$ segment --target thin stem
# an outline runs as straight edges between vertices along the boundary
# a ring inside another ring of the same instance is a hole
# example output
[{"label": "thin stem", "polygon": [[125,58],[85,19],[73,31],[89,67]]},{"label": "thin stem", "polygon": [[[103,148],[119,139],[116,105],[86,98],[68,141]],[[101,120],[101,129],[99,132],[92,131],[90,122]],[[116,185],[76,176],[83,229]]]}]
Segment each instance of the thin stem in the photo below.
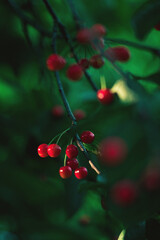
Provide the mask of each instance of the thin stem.
[{"label": "thin stem", "polygon": [[106,40],[107,42],[123,44],[129,46],[140,49],[142,50],[151,52],[159,56],[160,56],[160,49],[149,46],[146,46],[142,44],[133,42],[131,41],[120,39],[108,38],[107,36]]},{"label": "thin stem", "polygon": [[47,144],[49,145],[59,136],[62,134],[60,132],[58,135],[54,136],[50,142]]},{"label": "thin stem", "polygon": [[69,128],[71,127],[68,128],[62,132],[57,140],[56,144],[58,144],[58,143],[63,135],[72,128]]},{"label": "thin stem", "polygon": [[100,76],[101,88],[102,89],[106,89],[106,84],[105,77],[104,76]]},{"label": "thin stem", "polygon": [[71,10],[73,17],[73,18],[75,22],[76,28],[78,30],[83,27],[82,21],[80,20],[79,16],[75,7],[75,5],[73,1],[74,0],[66,0]]},{"label": "thin stem", "polygon": [[64,166],[66,166],[67,155],[65,153],[64,162]]}]

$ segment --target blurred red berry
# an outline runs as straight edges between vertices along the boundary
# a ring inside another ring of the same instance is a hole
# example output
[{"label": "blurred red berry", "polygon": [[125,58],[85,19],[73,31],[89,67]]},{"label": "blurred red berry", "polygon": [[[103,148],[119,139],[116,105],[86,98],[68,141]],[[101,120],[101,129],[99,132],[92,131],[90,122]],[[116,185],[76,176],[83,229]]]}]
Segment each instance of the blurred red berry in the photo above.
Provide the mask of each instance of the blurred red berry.
[{"label": "blurred red berry", "polygon": [[143,176],[142,182],[143,180],[143,186],[147,189],[145,190],[152,191],[160,189],[160,169],[159,167],[155,168],[156,167],[151,167],[147,169]]},{"label": "blurred red berry", "polygon": [[99,37],[103,37],[106,33],[106,28],[101,24],[96,24],[92,26],[91,29],[91,33],[93,38]]},{"label": "blurred red berry", "polygon": [[111,196],[113,201],[117,204],[123,206],[127,206],[133,203],[135,200],[137,196],[137,189],[135,183],[129,180],[124,180],[119,182],[114,185],[111,191]]},{"label": "blurred red berry", "polygon": [[100,144],[100,153],[101,161],[105,164],[109,166],[115,166],[121,163],[126,158],[127,154],[128,151],[127,146],[124,140],[118,137],[110,137],[106,139]]},{"label": "blurred red berry", "polygon": [[67,166],[71,167],[72,170],[74,170],[78,168],[79,167],[79,163],[77,159],[75,158],[71,159],[67,159],[66,164]]},{"label": "blurred red berry", "polygon": [[82,131],[81,137],[80,137],[82,142],[85,143],[89,144],[93,142],[95,137],[95,135],[90,131],[84,131],[83,133]]},{"label": "blurred red berry", "polygon": [[84,167],[79,167],[81,168],[77,168],[74,173],[76,178],[79,179],[83,179],[87,177],[88,173],[87,169]]},{"label": "blurred red berry", "polygon": [[107,54],[110,55],[111,59],[117,61],[123,62],[127,62],[130,58],[130,52],[128,48],[121,46],[117,46],[119,47],[108,48],[106,51]]},{"label": "blurred red berry", "polygon": [[71,144],[67,146],[66,150],[66,154],[69,159],[72,159],[77,157],[78,153],[78,149],[75,145]]},{"label": "blurred red berry", "polygon": [[84,58],[80,60],[79,63],[79,64],[82,68],[84,70],[89,68],[90,64],[89,60],[85,58]]},{"label": "blurred red berry", "polygon": [[72,169],[68,166],[64,166],[60,168],[59,171],[59,175],[60,173],[61,178],[66,179],[70,177],[71,177],[72,173]]},{"label": "blurred red berry", "polygon": [[95,55],[91,57],[90,61],[90,65],[94,68],[98,69],[102,67],[104,65],[104,61],[102,57],[99,55]]},{"label": "blurred red berry", "polygon": [[160,24],[158,24],[153,27],[158,31],[160,31]]},{"label": "blurred red berry", "polygon": [[88,215],[84,215],[80,217],[79,222],[81,225],[88,225],[90,222],[91,221],[89,216]]},{"label": "blurred red berry", "polygon": [[47,65],[48,69],[52,71],[56,71],[60,70],[65,66],[66,62],[66,60],[62,57],[56,54],[53,54],[49,56],[47,60]]},{"label": "blurred red berry", "polygon": [[77,121],[81,120],[86,117],[86,113],[82,110],[80,109],[78,109],[74,111],[74,115]]},{"label": "blurred red berry", "polygon": [[100,102],[105,105],[107,105],[113,102],[114,98],[114,94],[109,90],[111,89],[101,89],[97,91],[97,97]]},{"label": "blurred red berry", "polygon": [[79,30],[76,37],[78,42],[82,44],[85,44],[90,43],[91,39],[91,34],[90,29],[85,28],[80,30]]},{"label": "blurred red berry", "polygon": [[48,150],[47,151],[49,156],[55,158],[59,156],[61,152],[61,147],[59,145],[55,144],[51,144],[48,146]]},{"label": "blurred red berry", "polygon": [[83,75],[83,70],[81,66],[77,64],[74,64],[70,66],[69,67],[67,71],[67,77],[71,80],[76,81],[80,79]]},{"label": "blurred red berry", "polygon": [[48,147],[48,145],[46,144],[42,144],[38,146],[38,155],[43,158],[47,157],[48,155],[47,151]]},{"label": "blurred red berry", "polygon": [[62,106],[61,105],[57,105],[52,108],[52,112],[53,116],[59,118],[63,116],[64,114],[64,110]]}]

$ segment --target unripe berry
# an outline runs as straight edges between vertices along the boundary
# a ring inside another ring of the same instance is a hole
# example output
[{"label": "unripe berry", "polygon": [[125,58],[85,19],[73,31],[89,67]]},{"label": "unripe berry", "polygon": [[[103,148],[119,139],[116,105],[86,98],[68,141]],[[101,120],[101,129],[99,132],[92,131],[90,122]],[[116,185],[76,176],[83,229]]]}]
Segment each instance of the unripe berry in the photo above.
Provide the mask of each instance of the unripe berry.
[{"label": "unripe berry", "polygon": [[47,65],[48,69],[52,71],[56,71],[60,70],[65,66],[66,62],[66,60],[62,57],[56,54],[53,54],[49,56],[47,60]]},{"label": "unripe berry", "polygon": [[111,196],[114,202],[119,205],[122,206],[127,206],[133,203],[135,200],[137,196],[137,190],[136,186],[132,181],[128,180],[124,180],[119,182],[114,185],[111,192]]},{"label": "unripe berry", "polygon": [[66,164],[67,166],[71,167],[72,170],[74,170],[78,168],[79,167],[79,163],[77,159],[75,158],[71,159],[67,159]]},{"label": "unripe berry", "polygon": [[113,61],[127,62],[130,58],[130,52],[128,48],[121,46],[117,46],[119,47],[108,48],[106,51],[106,53],[110,56]]},{"label": "unripe berry", "polygon": [[156,167],[151,167],[147,169],[143,176],[143,180],[142,178],[144,188],[149,191],[152,191],[160,189],[160,169],[159,167],[155,168]]},{"label": "unripe berry", "polygon": [[82,131],[81,137],[80,137],[82,142],[85,143],[89,144],[93,142],[95,137],[95,135],[90,131],[84,131],[83,133]]},{"label": "unripe berry", "polygon": [[66,150],[66,154],[69,159],[72,159],[77,157],[78,153],[78,149],[75,145],[71,144],[67,146]]},{"label": "unripe berry", "polygon": [[92,26],[91,31],[92,37],[96,38],[101,37],[103,37],[106,33],[106,28],[101,24],[96,24]]},{"label": "unripe berry", "polygon": [[78,31],[80,32],[78,32],[76,37],[78,42],[82,44],[85,44],[90,43],[91,39],[91,34],[90,29],[85,28],[80,30]]},{"label": "unripe berry", "polygon": [[110,137],[106,139],[100,144],[100,158],[103,163],[109,166],[115,166],[121,163],[126,157],[128,151],[127,146],[123,139],[122,139],[118,137]]},{"label": "unripe berry", "polygon": [[87,169],[84,167],[79,167],[81,168],[77,168],[74,173],[76,178],[79,179],[83,179],[87,177],[88,173]]},{"label": "unripe berry", "polygon": [[77,64],[74,64],[70,66],[67,71],[67,77],[71,80],[76,81],[80,79],[83,75],[83,70],[81,66]]},{"label": "unripe berry", "polygon": [[72,169],[68,166],[64,166],[60,168],[59,171],[59,175],[60,173],[61,178],[66,179],[70,177],[71,177],[72,173]]},{"label": "unripe berry", "polygon": [[97,91],[97,97],[100,102],[105,105],[107,105],[113,102],[114,98],[114,94],[109,90],[111,89],[101,89]]},{"label": "unripe berry", "polygon": [[81,120],[86,117],[86,113],[82,110],[80,109],[78,109],[74,111],[74,115],[77,121]]},{"label": "unripe berry", "polygon": [[59,156],[61,152],[61,147],[59,145],[55,144],[51,144],[50,146],[49,144],[47,151],[49,156],[55,158]]},{"label": "unripe berry", "polygon": [[102,57],[99,55],[95,55],[91,57],[90,61],[90,65],[94,68],[98,69],[102,67],[104,65],[104,61]]},{"label": "unripe berry", "polygon": [[61,105],[57,105],[52,108],[52,112],[53,116],[57,118],[61,118],[64,114],[64,110],[62,106]]},{"label": "unripe berry", "polygon": [[153,27],[158,31],[160,31],[160,24],[158,24]]},{"label": "unripe berry", "polygon": [[43,158],[47,157],[48,155],[47,151],[48,147],[48,145],[46,144],[41,144],[40,146],[39,144],[38,151],[38,155]]},{"label": "unripe berry", "polygon": [[90,64],[89,60],[85,58],[84,58],[80,60],[79,63],[79,64],[82,68],[84,70],[89,68]]}]

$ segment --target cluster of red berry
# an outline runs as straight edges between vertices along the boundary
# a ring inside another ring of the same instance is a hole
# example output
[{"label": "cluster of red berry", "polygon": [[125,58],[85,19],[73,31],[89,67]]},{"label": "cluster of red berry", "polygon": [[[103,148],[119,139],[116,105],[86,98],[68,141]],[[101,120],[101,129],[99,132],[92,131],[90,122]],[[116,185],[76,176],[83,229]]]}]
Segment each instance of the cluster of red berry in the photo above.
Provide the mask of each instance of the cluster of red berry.
[{"label": "cluster of red berry", "polygon": [[[72,174],[72,170],[74,170],[75,177],[78,179],[84,179],[88,174],[88,172],[86,168],[84,167],[79,167],[79,163],[77,159],[76,158],[78,155],[78,150],[77,146],[71,144],[67,146],[65,153],[68,158],[66,162],[65,166],[63,166],[59,169],[59,173],[62,178],[65,179],[69,178]],[[38,155],[43,158],[49,156],[53,158],[55,158],[59,156],[61,152],[61,147],[57,144],[52,144],[48,145],[46,144],[40,144],[38,148]],[[90,131],[83,131],[81,135],[81,141],[88,144],[92,143],[95,137],[94,134]]]},{"label": "cluster of red berry", "polygon": [[160,31],[160,23],[156,25],[153,27],[158,31]]}]

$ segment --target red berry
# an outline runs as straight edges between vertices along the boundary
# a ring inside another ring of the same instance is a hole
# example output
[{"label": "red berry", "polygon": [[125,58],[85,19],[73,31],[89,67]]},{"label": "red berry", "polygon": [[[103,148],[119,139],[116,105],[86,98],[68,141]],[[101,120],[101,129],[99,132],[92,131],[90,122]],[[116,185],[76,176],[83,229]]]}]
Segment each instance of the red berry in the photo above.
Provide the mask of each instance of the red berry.
[{"label": "red berry", "polygon": [[81,66],[77,64],[74,64],[70,66],[67,71],[67,77],[71,80],[75,81],[79,80],[82,76],[83,74],[83,70]]},{"label": "red berry", "polygon": [[76,37],[78,42],[82,44],[85,44],[90,42],[91,38],[91,34],[90,29],[85,28],[83,29],[82,29],[78,32]]},{"label": "red berry", "polygon": [[48,156],[47,150],[48,146],[47,144],[41,144],[40,146],[39,144],[38,151],[38,155],[43,158],[44,158]]},{"label": "red berry", "polygon": [[79,223],[82,225],[88,225],[89,224],[91,220],[89,216],[88,215],[84,215],[79,219]]},{"label": "red berry", "polygon": [[95,135],[90,131],[84,131],[81,135],[81,141],[84,143],[90,144],[91,143],[94,141]]},{"label": "red berry", "polygon": [[152,191],[157,190],[160,188],[160,168],[150,167],[150,169],[149,167],[143,176],[143,185],[148,191]]},{"label": "red berry", "polygon": [[64,110],[62,106],[61,105],[57,105],[52,108],[52,112],[53,116],[59,118],[63,116],[64,114]]},{"label": "red berry", "polygon": [[78,179],[82,179],[86,178],[86,177],[88,174],[88,172],[86,168],[84,167],[79,167],[81,168],[77,168],[74,173],[76,178]]},{"label": "red berry", "polygon": [[112,60],[116,60],[121,62],[125,62],[129,60],[130,58],[130,52],[128,48],[121,46],[117,46],[119,47],[115,47],[107,49],[106,52],[112,59]]},{"label": "red berry", "polygon": [[67,159],[66,165],[70,167],[71,167],[72,170],[74,170],[78,168],[79,167],[79,163],[77,159],[75,158],[71,159]]},{"label": "red berry", "polygon": [[90,63],[88,59],[84,58],[85,59],[81,59],[79,62],[80,67],[81,66],[83,70],[88,69],[90,65]]},{"label": "red berry", "polygon": [[53,54],[49,56],[47,60],[47,65],[48,69],[52,71],[56,71],[60,70],[65,66],[66,62],[66,60],[62,57],[56,54]]},{"label": "red berry", "polygon": [[113,102],[114,98],[114,94],[109,90],[111,89],[101,89],[97,91],[97,97],[100,102],[105,105],[107,105]]},{"label": "red berry", "polygon": [[67,146],[66,150],[66,154],[69,159],[72,159],[77,157],[78,153],[78,149],[75,145],[71,144]]},{"label": "red berry", "polygon": [[107,165],[112,166],[116,165],[120,163],[124,160],[126,156],[128,151],[126,143],[121,138],[115,137],[110,137],[106,139],[100,144],[100,153],[102,162]]},{"label": "red berry", "polygon": [[125,180],[120,182],[119,182],[114,185],[112,189],[111,194],[113,201],[117,204],[122,206],[126,206],[132,204],[135,200],[137,196],[137,190],[135,184],[129,180]]},{"label": "red berry", "polygon": [[102,67],[104,65],[104,61],[102,57],[99,55],[95,55],[91,57],[90,61],[90,65],[94,68],[98,69]]},{"label": "red berry", "polygon": [[92,37],[96,38],[97,37],[103,37],[106,33],[106,28],[101,24],[96,24],[92,26],[91,31]]},{"label": "red berry", "polygon": [[55,158],[59,156],[61,152],[61,147],[59,145],[55,144],[52,144],[48,146],[48,150],[47,151],[49,156]]},{"label": "red berry", "polygon": [[74,111],[74,115],[77,121],[81,120],[86,117],[86,113],[82,110],[80,109],[78,109]]},{"label": "red berry", "polygon": [[64,166],[60,168],[59,171],[59,175],[60,173],[61,178],[66,179],[70,177],[71,177],[72,173],[72,169],[68,166]]},{"label": "red berry", "polygon": [[153,27],[158,31],[160,31],[160,24],[158,24]]}]

